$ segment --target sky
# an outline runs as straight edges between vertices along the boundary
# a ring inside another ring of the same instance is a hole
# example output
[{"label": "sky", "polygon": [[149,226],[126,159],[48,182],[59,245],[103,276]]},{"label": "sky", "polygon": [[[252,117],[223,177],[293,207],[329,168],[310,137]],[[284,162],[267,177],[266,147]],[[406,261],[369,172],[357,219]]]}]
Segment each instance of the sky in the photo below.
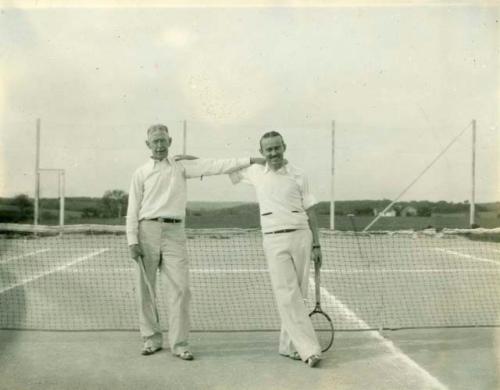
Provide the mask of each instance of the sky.
[{"label": "sky", "polygon": [[[328,2],[307,3],[295,2],[288,6],[260,2],[258,6],[201,6],[194,3],[153,3],[139,8],[134,1],[119,7],[108,1],[96,6],[61,6],[62,3],[37,1],[16,8],[16,3],[0,3],[0,197],[34,193],[36,121],[40,117],[41,127],[40,167],[65,169],[65,196],[101,196],[107,189],[127,190],[133,171],[150,157],[144,142],[148,125],[164,122],[173,136],[172,155],[183,151],[183,127],[186,123],[186,152],[202,157],[226,157],[259,156],[258,143],[263,132],[275,129],[283,134],[287,147],[287,159],[308,173],[317,199],[329,200],[333,191],[336,200],[396,198],[461,132],[462,134],[442,156],[400,199],[462,202],[471,198],[472,152],[472,119],[476,120],[476,202],[500,201],[499,145],[499,7],[493,3],[386,3]],[[253,188],[232,185],[227,177],[211,177],[188,182],[189,200],[220,201],[255,201]],[[42,196],[57,196],[57,175],[42,173]]]}]

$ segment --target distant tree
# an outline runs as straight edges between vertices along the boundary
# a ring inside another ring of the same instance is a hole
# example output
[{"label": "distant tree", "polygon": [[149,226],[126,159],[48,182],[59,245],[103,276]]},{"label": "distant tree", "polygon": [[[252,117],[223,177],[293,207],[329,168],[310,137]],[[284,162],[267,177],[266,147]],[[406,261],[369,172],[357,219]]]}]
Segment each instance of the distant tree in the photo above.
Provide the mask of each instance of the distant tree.
[{"label": "distant tree", "polygon": [[453,213],[464,212],[468,211],[469,207],[470,207],[468,203],[468,202],[461,203],[457,203],[442,201],[440,201],[436,203],[434,207],[434,211],[438,213]]},{"label": "distant tree", "polygon": [[330,213],[330,203],[328,202],[320,202],[316,207],[316,213],[320,215],[329,215]]},{"label": "distant tree", "polygon": [[417,215],[421,217],[429,217],[432,215],[432,211],[431,207],[423,205],[418,207],[417,208]]},{"label": "distant tree", "polygon": [[41,212],[40,217],[42,221],[52,221],[57,220],[58,216],[56,215],[58,214],[53,211],[47,210],[45,210]]},{"label": "distant tree", "polygon": [[488,211],[488,207],[484,205],[476,204],[475,207],[476,211],[479,212],[486,212]]},{"label": "distant tree", "polygon": [[83,218],[87,218],[98,217],[99,215],[99,211],[97,208],[91,207],[87,207],[82,210],[82,216]]},{"label": "distant tree", "polygon": [[354,209],[354,213],[357,215],[373,215],[373,209],[370,207],[362,207]]},{"label": "distant tree", "polygon": [[33,217],[33,201],[25,194],[20,194],[15,196],[12,200],[11,204],[19,208],[19,209],[21,213],[21,219],[25,220],[29,219]]},{"label": "distant tree", "polygon": [[103,210],[103,215],[107,217],[116,217],[120,218],[122,217],[127,205],[128,196],[124,191],[116,189],[106,191],[103,196],[101,201]]}]

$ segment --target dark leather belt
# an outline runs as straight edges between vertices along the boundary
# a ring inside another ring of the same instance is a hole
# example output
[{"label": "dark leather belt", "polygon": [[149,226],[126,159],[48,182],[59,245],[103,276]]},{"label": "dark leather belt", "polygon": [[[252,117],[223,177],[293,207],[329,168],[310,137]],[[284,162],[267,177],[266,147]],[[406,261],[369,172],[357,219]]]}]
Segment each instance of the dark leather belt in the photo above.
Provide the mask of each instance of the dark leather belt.
[{"label": "dark leather belt", "polygon": [[145,220],[151,221],[155,221],[165,223],[181,223],[182,221],[181,219],[169,218],[157,217],[159,218],[155,218],[147,219]]},{"label": "dark leather belt", "polygon": [[287,233],[296,231],[298,229],[282,229],[284,230],[279,230],[271,232],[266,232],[263,234],[274,234]]}]

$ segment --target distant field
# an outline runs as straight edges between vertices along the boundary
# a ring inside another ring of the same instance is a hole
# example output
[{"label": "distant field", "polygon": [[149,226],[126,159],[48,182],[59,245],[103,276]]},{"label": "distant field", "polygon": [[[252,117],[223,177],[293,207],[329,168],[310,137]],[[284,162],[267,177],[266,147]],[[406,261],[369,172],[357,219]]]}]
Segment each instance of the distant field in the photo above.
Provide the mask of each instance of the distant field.
[{"label": "distant field", "polygon": [[[469,219],[468,215],[458,214],[453,214],[449,215],[440,215],[428,217],[381,217],[369,230],[403,230],[407,229],[420,230],[427,228],[433,228],[437,229],[446,228],[469,228]],[[336,216],[335,221],[335,230],[361,230],[371,222],[375,218],[372,216],[358,216],[354,217],[352,223],[349,217],[345,216]],[[484,217],[479,217],[476,221],[481,227],[488,228],[500,227],[500,218]],[[329,228],[329,216],[321,215],[318,217],[320,227]]]},{"label": "distant field", "polygon": [[[462,215],[448,215],[446,216],[420,217],[386,217],[378,220],[371,230],[402,230],[409,229],[420,230],[431,227],[436,229],[447,228],[469,228],[469,223],[468,216]],[[215,215],[211,213],[202,213],[198,215],[188,215],[186,218],[186,227],[191,228],[257,228],[260,226],[258,213],[244,215],[225,213],[222,212]],[[335,221],[335,230],[361,230],[373,220],[374,216],[357,216],[353,218],[354,228],[349,217],[345,216],[336,216]],[[124,219],[104,219],[94,218],[92,219],[81,219],[74,223],[91,224],[111,224],[118,225],[126,223]],[[481,227],[488,228],[493,228],[500,227],[500,219],[495,217],[483,218],[480,217],[477,221]],[[321,228],[329,228],[329,215],[318,215],[318,221]]]},{"label": "distant field", "polygon": [[[256,228],[260,227],[258,205],[254,203],[238,202],[218,202],[192,201],[188,204],[186,216],[186,227],[191,228]],[[372,226],[370,230],[401,230],[408,229],[421,230],[427,228],[469,228],[469,213],[464,211],[458,212],[435,212],[429,217],[382,217]],[[336,209],[341,215],[335,215],[335,230],[361,230],[376,217],[353,210],[361,209],[366,211],[366,204],[376,204],[375,201],[340,202]],[[77,200],[73,198],[73,202],[68,202],[65,217],[65,224],[92,224],[125,225],[125,217],[118,218],[90,217],[82,217],[83,212],[80,206],[92,204],[90,199]],[[480,206],[486,210],[477,212],[476,222],[480,227],[489,228],[500,227],[500,212],[499,203]],[[40,215],[40,224],[55,225],[59,223],[58,205],[54,202],[54,208],[42,207]],[[318,220],[320,228],[329,228],[330,221],[329,212],[329,204],[322,201],[318,207]],[[352,220],[345,215],[349,213],[356,215]],[[27,220],[23,223],[32,223],[32,220]],[[97,202],[93,205],[97,208]]]},{"label": "distant field", "polygon": [[[436,229],[447,228],[470,228],[468,216],[462,215],[449,215],[447,216],[417,217],[387,217],[379,219],[372,227],[371,230],[400,230],[409,229],[420,230],[431,227]],[[194,228],[228,227],[229,228],[256,228],[260,226],[259,221],[259,217],[257,214],[244,216],[227,214],[223,214],[215,217],[207,215],[192,216],[188,216],[186,222],[187,227]],[[361,216],[353,218],[354,228],[349,217],[345,216],[335,216],[335,230],[361,230],[371,222],[374,218],[373,216]],[[481,227],[490,228],[500,227],[500,218],[479,218],[477,221]],[[320,228],[329,228],[330,221],[328,215],[318,215],[318,221]]]},{"label": "distant field", "polygon": [[236,201],[226,202],[201,201],[189,201],[187,207],[192,210],[218,210],[231,208],[242,205],[249,204],[246,202],[240,202]]}]

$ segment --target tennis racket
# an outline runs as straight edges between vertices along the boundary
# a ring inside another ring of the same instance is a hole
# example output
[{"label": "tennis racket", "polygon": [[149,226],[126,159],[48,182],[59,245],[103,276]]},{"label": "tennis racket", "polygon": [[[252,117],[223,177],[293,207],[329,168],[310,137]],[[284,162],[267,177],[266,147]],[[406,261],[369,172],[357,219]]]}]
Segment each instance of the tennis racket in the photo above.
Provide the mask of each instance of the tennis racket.
[{"label": "tennis racket", "polygon": [[334,327],[332,322],[329,316],[321,309],[320,296],[320,265],[315,262],[315,290],[316,304],[314,309],[309,315],[311,320],[321,348],[322,352],[326,352],[332,346],[334,339]]},{"label": "tennis racket", "polygon": [[156,300],[156,296],[154,291],[147,277],[143,260],[142,255],[138,257],[137,261],[139,265],[141,275],[147,287],[151,300],[151,305],[155,316],[156,322],[159,322],[159,317],[157,309]]}]

